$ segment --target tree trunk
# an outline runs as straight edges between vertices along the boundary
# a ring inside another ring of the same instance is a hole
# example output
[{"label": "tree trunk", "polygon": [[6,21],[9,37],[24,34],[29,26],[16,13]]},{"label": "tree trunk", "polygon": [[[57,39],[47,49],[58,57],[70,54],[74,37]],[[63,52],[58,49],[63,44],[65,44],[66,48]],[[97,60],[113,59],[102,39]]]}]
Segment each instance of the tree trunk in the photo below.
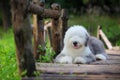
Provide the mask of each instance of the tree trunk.
[{"label": "tree trunk", "polygon": [[38,24],[37,28],[38,32],[37,41],[37,50],[38,50],[37,54],[36,59],[39,59],[39,54],[41,56],[45,54],[45,47],[44,34],[44,24],[43,17],[39,16],[37,16],[37,24]]},{"label": "tree trunk", "polygon": [[2,0],[1,2],[0,0],[0,5],[2,6],[0,6],[2,13],[3,26],[5,31],[11,26],[11,18],[10,5],[8,0]]},{"label": "tree trunk", "polygon": [[27,71],[27,76],[31,76],[35,75],[33,73],[35,70],[35,61],[33,56],[32,43],[32,28],[30,22],[30,16],[28,12],[27,14],[27,10],[26,12],[29,2],[31,1],[27,0],[11,0],[12,12],[12,18],[14,33],[15,40],[16,46],[16,53],[18,62],[19,72],[22,77],[23,75],[22,76],[23,72]]},{"label": "tree trunk", "polygon": [[68,10],[66,9],[62,9],[61,14],[61,18],[62,30],[62,37],[61,42],[62,46],[61,44],[61,49],[62,49],[64,45],[63,43],[64,41],[63,42],[65,33],[66,32],[68,28],[68,23],[67,25],[68,21],[68,17],[69,19],[68,14]]}]

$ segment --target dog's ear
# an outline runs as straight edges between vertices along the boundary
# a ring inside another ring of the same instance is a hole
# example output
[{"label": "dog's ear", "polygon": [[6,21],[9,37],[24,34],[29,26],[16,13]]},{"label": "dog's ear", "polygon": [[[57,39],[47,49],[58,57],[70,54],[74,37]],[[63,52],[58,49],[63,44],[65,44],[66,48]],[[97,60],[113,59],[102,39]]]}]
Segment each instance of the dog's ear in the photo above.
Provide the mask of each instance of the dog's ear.
[{"label": "dog's ear", "polygon": [[86,39],[85,46],[87,46],[89,38],[89,36],[90,35],[86,34]]}]

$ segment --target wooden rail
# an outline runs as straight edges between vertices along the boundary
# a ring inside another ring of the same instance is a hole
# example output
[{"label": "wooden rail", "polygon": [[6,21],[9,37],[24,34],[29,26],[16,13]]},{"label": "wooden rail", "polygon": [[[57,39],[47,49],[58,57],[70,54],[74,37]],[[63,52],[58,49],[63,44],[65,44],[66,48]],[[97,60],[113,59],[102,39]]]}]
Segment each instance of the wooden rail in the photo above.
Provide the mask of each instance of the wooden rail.
[{"label": "wooden rail", "polygon": [[[39,16],[39,20],[37,17],[37,21],[34,17],[35,21],[34,19],[33,22],[38,21],[37,25],[38,26],[34,28],[34,31],[37,31],[35,32],[33,32],[35,37],[34,37],[35,39],[33,40],[36,40],[34,46],[34,55],[37,60],[39,58],[39,54],[44,54],[45,52],[45,50],[42,51],[44,52],[38,52],[38,53],[35,51],[39,51],[38,46],[39,45],[44,49],[45,49],[45,45],[44,45],[47,32],[48,34],[49,32],[48,36],[49,34],[50,43],[52,47],[56,54],[55,53],[55,57],[58,53],[60,53],[61,50],[63,45],[63,39],[65,32],[67,29],[68,13],[68,11],[64,9],[61,9],[60,5],[55,3],[50,6],[52,6],[52,10],[59,11],[60,14],[61,12],[61,16],[57,17],[52,17],[51,22],[44,26],[43,24],[44,24],[43,18],[46,16],[41,15],[41,18],[38,14],[37,16]],[[50,11],[48,15],[51,14]],[[33,25],[33,26],[37,26],[35,25],[37,24]],[[44,6],[43,4],[42,6]],[[54,15],[53,13],[52,15]],[[49,26],[51,27],[48,27]]]},{"label": "wooden rail", "polygon": [[108,49],[112,49],[112,45],[104,33],[101,28],[102,28],[99,24],[97,34],[97,38],[99,38],[99,36],[103,39],[108,48]]}]

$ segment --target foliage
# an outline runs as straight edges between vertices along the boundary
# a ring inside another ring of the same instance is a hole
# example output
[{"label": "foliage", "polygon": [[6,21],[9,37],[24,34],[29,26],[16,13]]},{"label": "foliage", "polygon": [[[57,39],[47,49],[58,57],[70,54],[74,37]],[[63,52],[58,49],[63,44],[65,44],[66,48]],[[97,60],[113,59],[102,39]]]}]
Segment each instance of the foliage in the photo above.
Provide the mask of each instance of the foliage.
[{"label": "foliage", "polygon": [[17,60],[16,62],[15,48],[13,36],[12,29],[11,29],[7,32],[6,33],[2,30],[4,29],[0,29],[0,80],[19,80],[20,78],[18,75],[17,66],[17,62],[16,64]]},{"label": "foliage", "polygon": [[119,12],[120,14],[120,0],[46,0],[47,7],[49,4],[49,6],[53,3],[59,3],[60,4],[62,8],[64,8],[69,9],[67,10],[71,13],[80,14],[89,13],[90,14],[91,13],[98,14],[102,15],[100,14],[106,14],[111,15],[115,14],[116,15],[120,15]]},{"label": "foliage", "polygon": [[85,26],[87,28],[91,35],[96,36],[97,32],[97,26],[100,25],[102,26],[102,29],[103,31],[114,46],[117,45],[119,45],[120,47],[119,43],[120,45],[120,40],[119,42],[120,38],[120,28],[119,17],[115,16],[112,16],[112,17],[104,15],[105,16],[90,15],[83,14],[85,15],[78,16],[70,15],[69,22],[68,20],[69,26],[70,26],[74,24],[81,25]]},{"label": "foliage", "polygon": [[56,2],[57,3],[61,4],[62,7],[70,9],[71,8],[77,8],[81,6],[77,4],[80,4],[85,5],[86,6],[90,4],[97,5],[102,5],[100,6],[106,5],[113,6],[117,6],[118,5],[119,7],[120,3],[120,0],[46,0],[46,3],[49,4]]},{"label": "foliage", "polygon": [[[50,43],[48,39],[47,38],[46,44],[46,48],[45,51],[46,49],[45,53],[46,51],[45,55],[42,55],[40,56],[38,61],[43,62],[48,62],[46,63],[51,62],[53,61],[53,56],[54,58],[55,53],[51,47],[50,48]],[[39,47],[39,51],[43,51],[44,50],[40,45]]]},{"label": "foliage", "polygon": [[41,61],[39,62],[48,62],[46,63],[51,62],[53,61],[53,59],[55,53],[52,48],[48,47],[46,49],[46,54],[42,56],[41,57]]}]

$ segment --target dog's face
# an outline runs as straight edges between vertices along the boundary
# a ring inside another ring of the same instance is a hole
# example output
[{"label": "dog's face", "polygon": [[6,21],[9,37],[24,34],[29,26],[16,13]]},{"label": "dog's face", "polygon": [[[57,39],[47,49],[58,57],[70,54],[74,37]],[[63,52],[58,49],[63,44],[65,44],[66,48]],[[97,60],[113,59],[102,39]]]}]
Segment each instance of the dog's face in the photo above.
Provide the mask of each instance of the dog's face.
[{"label": "dog's face", "polygon": [[85,46],[87,42],[87,40],[89,36],[89,35],[86,30],[86,29],[80,26],[75,26],[77,27],[72,27],[68,29],[65,35],[64,41],[64,45],[75,49],[79,49]]},{"label": "dog's face", "polygon": [[78,36],[76,35],[74,36],[68,39],[70,40],[68,41],[70,45],[71,44],[72,47],[76,49],[78,49],[84,46],[85,42],[86,42],[84,38],[85,37]]}]

